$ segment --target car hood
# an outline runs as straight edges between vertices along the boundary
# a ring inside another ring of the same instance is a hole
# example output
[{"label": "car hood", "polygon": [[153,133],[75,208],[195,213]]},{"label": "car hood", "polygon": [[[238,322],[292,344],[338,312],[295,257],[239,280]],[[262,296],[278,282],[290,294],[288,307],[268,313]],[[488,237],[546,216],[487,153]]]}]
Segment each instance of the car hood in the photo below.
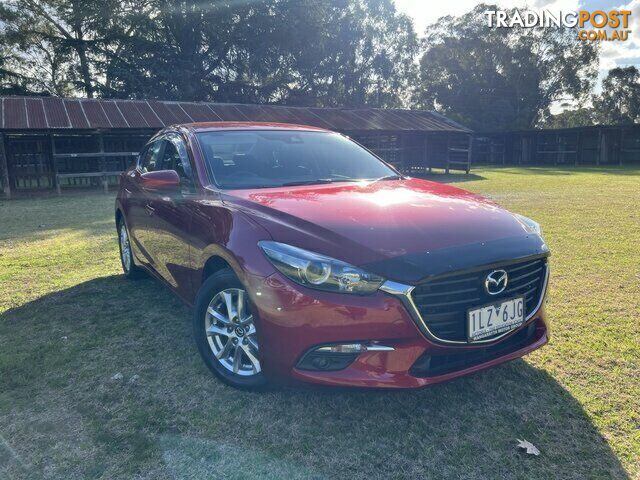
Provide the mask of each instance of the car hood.
[{"label": "car hood", "polygon": [[477,195],[455,187],[419,179],[408,179],[350,183],[337,183],[321,185],[226,191],[223,195],[224,203],[233,204],[266,228],[274,240],[321,253],[357,265],[372,264],[390,259],[467,245],[486,244],[507,238],[528,237],[525,228],[513,215],[491,201]]}]

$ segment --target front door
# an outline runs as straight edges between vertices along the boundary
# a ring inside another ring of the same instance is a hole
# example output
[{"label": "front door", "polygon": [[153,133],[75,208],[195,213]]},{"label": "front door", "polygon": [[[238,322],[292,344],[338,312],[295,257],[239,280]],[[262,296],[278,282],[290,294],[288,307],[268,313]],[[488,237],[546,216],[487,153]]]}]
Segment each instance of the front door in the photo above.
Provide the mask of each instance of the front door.
[{"label": "front door", "polygon": [[155,219],[152,218],[154,213],[152,204],[155,193],[143,187],[140,176],[144,173],[160,170],[160,162],[163,144],[160,139],[147,145],[141,155],[136,169],[129,172],[125,187],[127,198],[125,214],[127,221],[133,253],[138,261],[155,269],[155,260],[151,254]]},{"label": "front door", "polygon": [[169,133],[162,138],[163,143],[159,169],[176,171],[181,181],[179,189],[156,191],[150,200],[150,206],[152,210],[152,233],[146,247],[154,259],[154,268],[183,298],[190,298],[191,294],[190,272],[191,267],[189,241],[189,234],[192,218],[191,210],[189,205],[195,197],[195,187],[192,168],[184,141],[178,133]]}]

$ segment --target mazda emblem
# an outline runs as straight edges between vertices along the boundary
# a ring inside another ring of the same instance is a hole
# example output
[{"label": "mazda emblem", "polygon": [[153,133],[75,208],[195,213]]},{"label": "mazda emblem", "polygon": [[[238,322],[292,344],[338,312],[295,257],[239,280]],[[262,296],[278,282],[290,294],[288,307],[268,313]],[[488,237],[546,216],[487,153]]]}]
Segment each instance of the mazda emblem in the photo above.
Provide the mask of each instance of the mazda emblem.
[{"label": "mazda emblem", "polygon": [[488,274],[485,280],[484,285],[486,292],[491,295],[496,295],[502,293],[506,289],[508,282],[508,273],[504,270],[495,270]]}]

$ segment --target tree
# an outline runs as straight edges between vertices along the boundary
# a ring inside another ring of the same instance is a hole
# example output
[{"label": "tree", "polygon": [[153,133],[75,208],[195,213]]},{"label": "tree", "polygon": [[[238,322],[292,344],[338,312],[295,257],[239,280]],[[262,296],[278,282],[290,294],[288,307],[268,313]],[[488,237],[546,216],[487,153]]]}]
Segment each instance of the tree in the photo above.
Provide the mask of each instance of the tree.
[{"label": "tree", "polygon": [[11,65],[15,59],[11,54],[8,48],[4,47],[0,42],[0,95],[22,94],[26,92],[25,81],[13,69]]},{"label": "tree", "polygon": [[619,67],[610,70],[607,75],[602,84],[602,94],[594,96],[594,107],[597,123],[606,124],[628,124],[635,123],[640,121],[640,73],[635,66]]},{"label": "tree", "polygon": [[396,13],[393,3],[386,0],[327,2],[317,1],[295,2],[295,7],[289,8],[286,23],[290,27],[285,31],[289,39],[285,41],[296,46],[286,54],[289,58],[294,82],[287,92],[283,92],[282,101],[292,104],[331,106],[363,106],[393,107],[407,104],[410,86],[414,84],[416,77],[415,58],[418,52],[419,44],[410,18]]},{"label": "tree", "polygon": [[232,102],[268,102],[293,104],[398,106],[406,103],[408,88],[415,76],[415,59],[418,43],[411,21],[396,11],[392,0],[282,0],[243,2],[232,0],[209,2],[198,0],[103,0],[6,0],[0,7],[0,21],[8,25],[4,43],[18,52],[20,74],[38,88],[60,95],[79,94],[114,98],[157,98],[181,100],[210,100]]},{"label": "tree", "polygon": [[[584,97],[592,88],[597,69],[598,52],[593,43],[576,41],[576,33],[570,29],[548,28],[489,28],[484,11],[497,10],[496,6],[481,4],[462,16],[441,18],[438,23],[429,27],[425,43],[425,51],[420,62],[420,76],[415,99],[420,106],[439,110],[473,129],[487,131],[526,128],[532,128],[542,123],[550,114],[551,105],[564,99]],[[512,16],[517,9],[510,9],[507,15]]]},{"label": "tree", "polygon": [[88,97],[93,97],[97,86],[99,73],[93,66],[95,53],[99,52],[98,45],[102,40],[97,34],[102,25],[109,22],[109,17],[118,14],[120,2],[113,0],[103,0],[99,2],[92,0],[6,0],[0,12],[0,21],[5,22],[6,28],[4,39],[6,43],[20,52],[22,64],[22,75],[58,94],[65,94],[78,89]]},{"label": "tree", "polygon": [[[209,100],[219,97],[227,97],[227,91],[243,90],[242,74],[248,67],[259,68],[259,58],[253,55],[252,47],[259,48],[269,27],[269,5],[256,2],[204,2],[197,0],[150,0],[148,10],[131,16],[130,21],[113,26],[108,33],[115,42],[106,52],[106,59],[103,67],[106,77],[103,95],[114,97],[132,97],[163,98],[185,100]],[[251,97],[250,92],[245,90],[247,97]],[[134,30],[129,25],[138,25]]]},{"label": "tree", "polygon": [[592,107],[581,106],[577,108],[569,108],[566,105],[566,109],[559,113],[549,116],[545,121],[543,125],[544,128],[569,128],[594,125],[595,121],[595,113]]},{"label": "tree", "polygon": [[419,45],[411,21],[397,12],[391,0],[281,0],[269,2],[206,2],[186,0],[152,0],[152,14],[136,19],[137,31],[118,52],[110,56],[106,72],[110,81],[108,96],[148,96],[178,99],[328,105],[398,105],[407,100],[406,93],[415,72],[414,59]]}]

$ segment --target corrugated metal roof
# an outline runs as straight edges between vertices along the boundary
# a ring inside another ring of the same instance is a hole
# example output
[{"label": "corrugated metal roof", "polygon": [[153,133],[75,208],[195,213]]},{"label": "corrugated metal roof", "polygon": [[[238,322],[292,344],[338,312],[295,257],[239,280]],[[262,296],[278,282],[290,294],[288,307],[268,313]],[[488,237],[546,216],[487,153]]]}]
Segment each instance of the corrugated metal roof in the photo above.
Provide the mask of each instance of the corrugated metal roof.
[{"label": "corrugated metal roof", "polygon": [[[70,128],[83,129],[91,128],[89,124],[88,120],[84,113],[84,109],[82,107],[81,102],[77,100],[73,100],[65,99],[63,103],[70,121]],[[5,122],[6,128],[17,128],[12,125],[7,123],[5,117]]]},{"label": "corrugated metal roof", "polygon": [[111,124],[106,115],[100,102],[96,100],[88,100],[82,102],[84,112],[90,125],[97,128],[111,128]]},{"label": "corrugated metal roof", "polygon": [[32,99],[28,98],[25,101],[28,123],[30,128],[46,128],[47,126],[43,104],[39,99]]},{"label": "corrugated metal roof", "polygon": [[54,97],[48,97],[42,99],[44,109],[47,120],[47,125],[51,128],[67,128],[71,125],[62,99]]},{"label": "corrugated metal roof", "polygon": [[194,102],[86,99],[63,99],[52,97],[0,97],[0,129],[16,130],[35,129],[79,129],[112,128],[158,129],[172,124],[211,121],[259,121],[303,124],[340,131],[446,131],[471,132],[467,128],[437,113],[423,110],[379,109],[367,108],[328,108]]},{"label": "corrugated metal roof", "polygon": [[21,98],[7,98],[3,100],[4,107],[3,116],[4,124],[12,126],[8,128],[29,128],[27,120],[27,115],[25,99]]},{"label": "corrugated metal roof", "polygon": [[101,101],[102,107],[109,121],[113,128],[127,128],[128,124],[125,119],[120,110],[117,106],[114,101]]},{"label": "corrugated metal roof", "polygon": [[166,125],[161,121],[159,117],[150,106],[147,102],[143,101],[138,101],[134,103],[138,110],[141,115],[147,124],[151,127],[157,128],[161,128]]}]

